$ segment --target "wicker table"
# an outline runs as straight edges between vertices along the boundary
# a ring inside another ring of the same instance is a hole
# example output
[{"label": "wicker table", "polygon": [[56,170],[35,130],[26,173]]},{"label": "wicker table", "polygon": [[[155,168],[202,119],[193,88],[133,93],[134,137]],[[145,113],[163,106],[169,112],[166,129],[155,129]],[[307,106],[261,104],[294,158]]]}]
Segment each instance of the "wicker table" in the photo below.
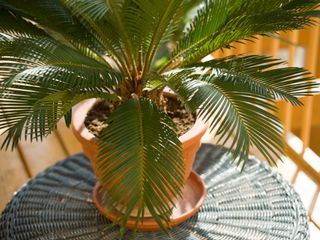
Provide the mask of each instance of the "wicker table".
[{"label": "wicker table", "polygon": [[[253,158],[249,162],[242,175],[230,162],[230,156],[225,154],[224,150],[212,145],[203,145],[199,151],[194,169],[199,173],[206,183],[208,193],[205,201],[200,211],[186,222],[172,229],[170,237],[160,232],[150,233],[138,233],[137,239],[186,239],[191,240],[202,239],[227,240],[232,239],[241,240],[250,239],[254,240],[267,239],[309,239],[309,232],[306,214],[299,197],[290,185],[277,173],[265,164]],[[108,239],[113,240],[118,238],[118,227],[112,227],[110,222],[99,214],[91,201],[91,190],[96,180],[90,168],[88,160],[81,154],[77,154],[49,168],[27,183],[13,198],[8,204],[1,216],[0,223],[0,240],[22,240],[41,239],[45,240],[76,239]],[[132,233],[128,231],[123,239],[131,239]]]}]

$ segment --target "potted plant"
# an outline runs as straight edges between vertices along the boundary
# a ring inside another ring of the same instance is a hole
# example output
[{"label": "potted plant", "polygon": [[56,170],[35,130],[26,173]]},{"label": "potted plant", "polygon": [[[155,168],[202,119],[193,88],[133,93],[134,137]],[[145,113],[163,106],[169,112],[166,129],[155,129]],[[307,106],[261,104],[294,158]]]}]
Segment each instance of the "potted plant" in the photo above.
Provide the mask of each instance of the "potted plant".
[{"label": "potted plant", "polygon": [[[221,48],[229,48],[232,42],[246,40],[256,35],[298,29],[313,23],[313,17],[319,16],[318,0],[205,0],[201,1],[173,0],[26,0],[22,1],[0,0],[0,103],[1,109],[0,128],[5,128],[6,137],[2,145],[4,149],[16,146],[22,137],[32,140],[40,140],[55,130],[59,119],[64,118],[67,126],[72,123],[78,139],[83,139],[86,152],[91,158],[93,168],[103,190],[104,202],[118,213],[113,219],[124,228],[129,219],[134,219],[133,229],[147,220],[146,215],[164,230],[171,225],[171,213],[177,199],[181,197],[191,170],[192,162],[206,125],[197,122],[202,127],[199,133],[195,133],[195,127],[190,130],[199,142],[190,144],[194,148],[190,154],[186,152],[187,136],[178,137],[175,123],[168,110],[168,102],[182,103],[187,111],[194,113],[216,131],[223,144],[234,133],[234,140],[230,149],[237,164],[244,166],[248,158],[250,145],[255,145],[272,165],[283,154],[282,127],[275,114],[276,108],[274,104],[276,100],[283,99],[295,105],[302,105],[297,97],[308,95],[316,84],[305,69],[284,66],[282,61],[264,56],[233,56],[201,62],[205,56]],[[73,110],[74,105],[91,98],[106,99],[102,130],[95,136],[82,124],[88,111],[96,100],[87,101]],[[168,87],[177,97],[178,101],[162,93]],[[192,10],[194,16],[185,17]],[[95,198],[102,197],[96,192]],[[183,161],[188,158],[188,164]]]}]

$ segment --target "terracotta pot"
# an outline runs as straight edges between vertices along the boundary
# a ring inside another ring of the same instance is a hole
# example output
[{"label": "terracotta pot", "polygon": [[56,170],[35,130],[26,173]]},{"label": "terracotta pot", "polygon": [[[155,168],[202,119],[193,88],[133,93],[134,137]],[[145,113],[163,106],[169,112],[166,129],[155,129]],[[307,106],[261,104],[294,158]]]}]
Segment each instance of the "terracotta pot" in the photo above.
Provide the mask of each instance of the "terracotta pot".
[{"label": "terracotta pot", "polygon": [[[177,225],[182,223],[193,216],[194,214],[198,212],[202,204],[205,199],[206,193],[206,189],[204,184],[202,180],[199,175],[192,171],[182,191],[182,198],[175,201],[175,206],[170,217],[171,221],[168,227],[172,228]],[[101,185],[96,184],[93,190],[93,200],[97,208],[101,214],[105,216],[112,221],[113,221],[117,218],[119,213],[116,211],[111,211],[104,206],[103,201],[103,196],[106,192],[100,192]],[[145,216],[143,222],[138,222],[137,230],[145,232],[156,231],[160,230],[159,225],[154,221],[152,217]],[[131,230],[135,229],[136,225],[136,217],[130,216],[126,224],[126,228]]]},{"label": "terracotta pot", "polygon": [[[92,107],[96,101],[96,99],[91,99],[85,101],[78,105],[73,109],[73,116],[72,121],[71,128],[75,136],[81,144],[83,148],[84,154],[93,162],[96,158],[98,152],[98,148],[96,144],[97,140],[95,136],[91,133],[88,130],[85,126],[84,123],[87,113]],[[182,143],[183,147],[183,152],[185,163],[185,179],[186,181],[191,172],[195,157],[196,153],[200,147],[202,137],[205,133],[207,129],[207,125],[201,121],[197,120],[194,126],[186,133],[179,137],[179,139]]]},{"label": "terracotta pot", "polygon": [[[82,145],[84,153],[90,160],[93,167],[98,152],[98,148],[96,143],[97,139],[93,134],[88,131],[84,124],[84,121],[88,112],[96,102],[96,99],[91,99],[83,102],[76,106],[73,110],[73,116],[72,121],[71,128],[75,136],[79,141]],[[187,181],[190,175],[195,158],[196,153],[200,146],[202,137],[205,133],[207,129],[207,125],[201,121],[197,120],[194,126],[187,132],[178,139],[182,142],[183,149],[183,153],[185,162],[185,182]],[[96,196],[93,197],[96,199]]]}]

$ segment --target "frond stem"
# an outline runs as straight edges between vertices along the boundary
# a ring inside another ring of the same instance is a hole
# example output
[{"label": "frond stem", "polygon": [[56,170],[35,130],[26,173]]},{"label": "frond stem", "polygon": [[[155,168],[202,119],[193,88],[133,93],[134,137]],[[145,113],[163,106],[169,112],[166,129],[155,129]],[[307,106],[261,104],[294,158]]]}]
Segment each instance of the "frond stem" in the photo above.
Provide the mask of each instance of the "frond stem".
[{"label": "frond stem", "polygon": [[[121,49],[128,65],[133,67],[133,75],[136,76],[138,75],[138,71],[137,66],[135,61],[131,50],[132,46],[129,40],[129,38],[122,23],[122,20],[120,15],[117,9],[118,9],[116,5],[114,0],[110,0],[109,3],[111,7],[112,8],[119,27],[119,31],[123,36],[124,43],[127,53],[125,52]],[[133,81],[135,81],[134,78],[133,79],[130,73],[128,77]],[[126,68],[128,68],[127,65]]]},{"label": "frond stem", "polygon": [[[154,33],[152,37],[152,42],[151,40],[150,46],[147,53],[145,63],[143,67],[142,74],[142,80],[149,70],[150,67],[158,48],[160,40],[164,33],[166,29],[167,25],[164,27],[161,25],[166,24],[165,20],[166,20],[174,3],[174,1],[170,1],[170,2],[166,10],[159,21],[155,29]],[[161,27],[165,28],[161,31],[160,27]]]}]

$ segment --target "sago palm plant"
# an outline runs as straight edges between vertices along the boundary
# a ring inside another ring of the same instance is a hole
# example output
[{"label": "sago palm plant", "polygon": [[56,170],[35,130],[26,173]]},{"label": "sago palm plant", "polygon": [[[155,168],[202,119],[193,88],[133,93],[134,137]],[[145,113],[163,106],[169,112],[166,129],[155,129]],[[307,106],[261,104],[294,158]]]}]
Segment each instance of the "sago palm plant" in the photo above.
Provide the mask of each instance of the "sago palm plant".
[{"label": "sago palm plant", "polygon": [[[95,171],[101,175],[102,186],[118,176],[122,176],[118,185],[109,190],[126,197],[128,202],[123,211],[123,217],[117,221],[123,226],[135,206],[140,206],[137,221],[144,218],[144,208],[148,209],[158,224],[164,228],[170,220],[170,201],[165,200],[168,195],[180,196],[183,183],[184,166],[180,142],[176,134],[174,123],[159,106],[162,90],[166,87],[171,89],[188,110],[209,123],[211,129],[215,128],[222,144],[234,134],[233,143],[230,149],[237,164],[243,164],[247,161],[250,146],[256,146],[270,163],[274,163],[283,153],[282,129],[279,121],[274,114],[277,109],[274,104],[277,99],[283,99],[295,105],[302,105],[297,97],[308,95],[315,84],[306,70],[294,67],[285,67],[282,61],[264,56],[233,56],[205,61],[200,61],[207,55],[220,48],[229,48],[232,42],[249,40],[252,36],[302,28],[314,23],[313,17],[320,15],[316,9],[320,0],[105,0],[0,0],[0,102],[1,109],[0,128],[5,130],[6,137],[2,145],[5,149],[16,146],[22,137],[31,140],[40,140],[55,130],[58,122],[62,117],[69,126],[72,116],[72,107],[84,99],[99,98],[113,102],[117,108],[107,120],[108,126],[100,133],[98,145],[100,150]],[[112,205],[117,205],[120,199],[110,199]]]}]

